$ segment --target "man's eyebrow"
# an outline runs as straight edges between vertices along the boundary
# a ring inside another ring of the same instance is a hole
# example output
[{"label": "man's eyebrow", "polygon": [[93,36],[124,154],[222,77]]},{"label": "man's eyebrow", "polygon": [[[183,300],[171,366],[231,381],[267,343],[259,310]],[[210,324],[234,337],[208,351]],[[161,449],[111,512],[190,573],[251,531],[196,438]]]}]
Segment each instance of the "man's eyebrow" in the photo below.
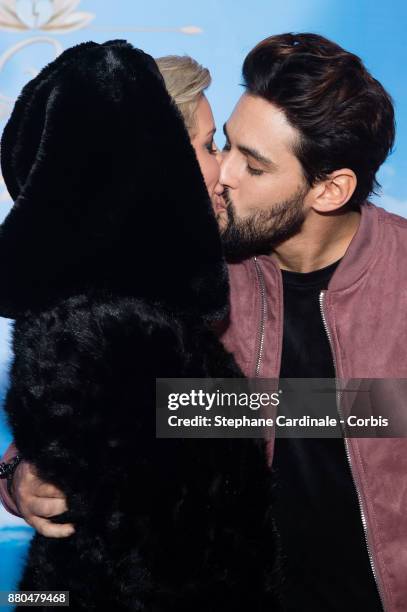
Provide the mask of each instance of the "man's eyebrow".
[{"label": "man's eyebrow", "polygon": [[214,135],[215,134],[217,130],[216,131],[216,127],[212,128],[212,129],[208,131],[207,136],[212,135]]},{"label": "man's eyebrow", "polygon": [[[240,152],[251,157],[260,163],[266,166],[271,168],[277,166],[274,162],[263,155],[257,150],[247,146],[241,145],[236,146]],[[223,131],[226,138],[230,143],[230,141],[227,130],[226,123],[223,126]]]}]

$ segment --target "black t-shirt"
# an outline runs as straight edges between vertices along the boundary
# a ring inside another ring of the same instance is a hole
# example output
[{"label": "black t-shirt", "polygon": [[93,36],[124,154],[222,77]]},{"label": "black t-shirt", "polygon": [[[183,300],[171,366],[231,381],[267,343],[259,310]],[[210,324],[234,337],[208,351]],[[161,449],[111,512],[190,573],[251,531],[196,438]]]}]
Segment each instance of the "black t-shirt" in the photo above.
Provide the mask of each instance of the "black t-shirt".
[{"label": "black t-shirt", "polygon": [[[286,610],[298,612],[383,612],[369,560],[357,496],[345,451],[343,439],[309,439],[276,439],[273,467],[276,475],[274,511],[281,540],[283,572],[285,579],[283,595]],[[326,288],[338,262],[326,268],[306,274],[282,271],[284,292],[284,327],[281,378],[334,378],[335,374],[331,349],[323,324],[319,301],[320,291]]]}]

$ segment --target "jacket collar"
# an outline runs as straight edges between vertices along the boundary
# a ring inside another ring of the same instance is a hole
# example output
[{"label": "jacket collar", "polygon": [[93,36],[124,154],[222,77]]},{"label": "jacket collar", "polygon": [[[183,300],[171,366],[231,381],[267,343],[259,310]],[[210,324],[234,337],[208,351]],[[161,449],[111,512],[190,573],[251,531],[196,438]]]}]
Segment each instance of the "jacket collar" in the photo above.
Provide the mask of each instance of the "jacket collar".
[{"label": "jacket collar", "polygon": [[346,252],[332,277],[328,287],[330,292],[345,290],[357,282],[367,272],[378,253],[380,246],[380,240],[381,228],[379,220],[382,209],[370,203],[366,202],[361,207],[361,217],[358,229],[350,243]]},{"label": "jacket collar", "polygon": [[[378,253],[381,242],[381,230],[380,217],[384,210],[366,201],[361,207],[361,216],[359,226],[346,251],[340,263],[336,269],[329,283],[329,292],[343,291],[351,286],[355,283],[367,272]],[[266,263],[267,267],[274,267],[277,274],[279,274],[280,270],[276,262],[269,256],[262,256],[261,260]]]}]

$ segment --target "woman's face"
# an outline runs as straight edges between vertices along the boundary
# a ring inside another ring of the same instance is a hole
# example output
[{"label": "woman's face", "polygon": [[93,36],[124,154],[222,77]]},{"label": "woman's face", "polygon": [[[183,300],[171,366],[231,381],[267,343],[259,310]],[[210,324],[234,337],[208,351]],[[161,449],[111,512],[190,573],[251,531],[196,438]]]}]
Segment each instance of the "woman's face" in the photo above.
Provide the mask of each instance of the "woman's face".
[{"label": "woman's face", "polygon": [[194,135],[191,139],[205,182],[208,192],[214,206],[223,190],[219,184],[220,164],[220,154],[214,142],[214,134],[216,130],[213,115],[208,101],[204,95],[202,95],[197,107],[195,115],[195,125]]}]

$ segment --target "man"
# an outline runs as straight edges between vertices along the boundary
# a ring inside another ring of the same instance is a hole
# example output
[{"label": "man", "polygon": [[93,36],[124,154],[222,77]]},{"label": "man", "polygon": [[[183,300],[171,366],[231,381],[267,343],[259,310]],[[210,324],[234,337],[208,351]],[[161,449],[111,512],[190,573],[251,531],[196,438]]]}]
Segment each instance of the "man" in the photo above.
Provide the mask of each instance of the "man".
[{"label": "man", "polygon": [[[242,66],[246,89],[225,127],[226,141],[221,177],[225,201],[216,211],[230,261],[231,311],[222,339],[248,376],[295,378],[404,378],[407,372],[407,330],[404,313],[407,306],[407,222],[365,202],[376,185],[375,175],[391,149],[394,137],[393,104],[380,84],[371,77],[358,58],[322,37],[308,34],[270,36],[251,51]],[[286,609],[300,611],[360,610],[396,612],[407,610],[407,443],[402,439],[352,439],[346,440],[278,440],[268,446],[277,484],[274,509],[282,544],[286,585],[282,593]],[[64,499],[51,500],[58,492],[49,487],[43,492],[50,498],[42,508],[28,502],[30,490],[38,493],[31,467],[21,462],[10,485],[22,513],[29,508],[31,524],[45,529],[48,524],[34,515],[50,516],[64,510]],[[8,496],[9,510],[16,509]],[[16,453],[11,447],[7,459]]]},{"label": "man", "polygon": [[[268,38],[251,51],[242,66],[246,89],[224,129],[227,139],[220,179],[225,188],[225,206],[217,212],[228,255],[246,261],[231,265],[231,318],[223,339],[247,375],[274,378],[404,378],[407,373],[407,327],[405,319],[407,304],[407,221],[364,202],[375,186],[375,175],[393,145],[394,123],[392,103],[381,85],[371,77],[357,57],[316,35],[285,35]],[[407,495],[407,442],[402,439],[353,439],[277,440],[269,448],[277,482],[274,510],[285,556],[287,610],[384,610],[398,612],[407,609]]]}]

